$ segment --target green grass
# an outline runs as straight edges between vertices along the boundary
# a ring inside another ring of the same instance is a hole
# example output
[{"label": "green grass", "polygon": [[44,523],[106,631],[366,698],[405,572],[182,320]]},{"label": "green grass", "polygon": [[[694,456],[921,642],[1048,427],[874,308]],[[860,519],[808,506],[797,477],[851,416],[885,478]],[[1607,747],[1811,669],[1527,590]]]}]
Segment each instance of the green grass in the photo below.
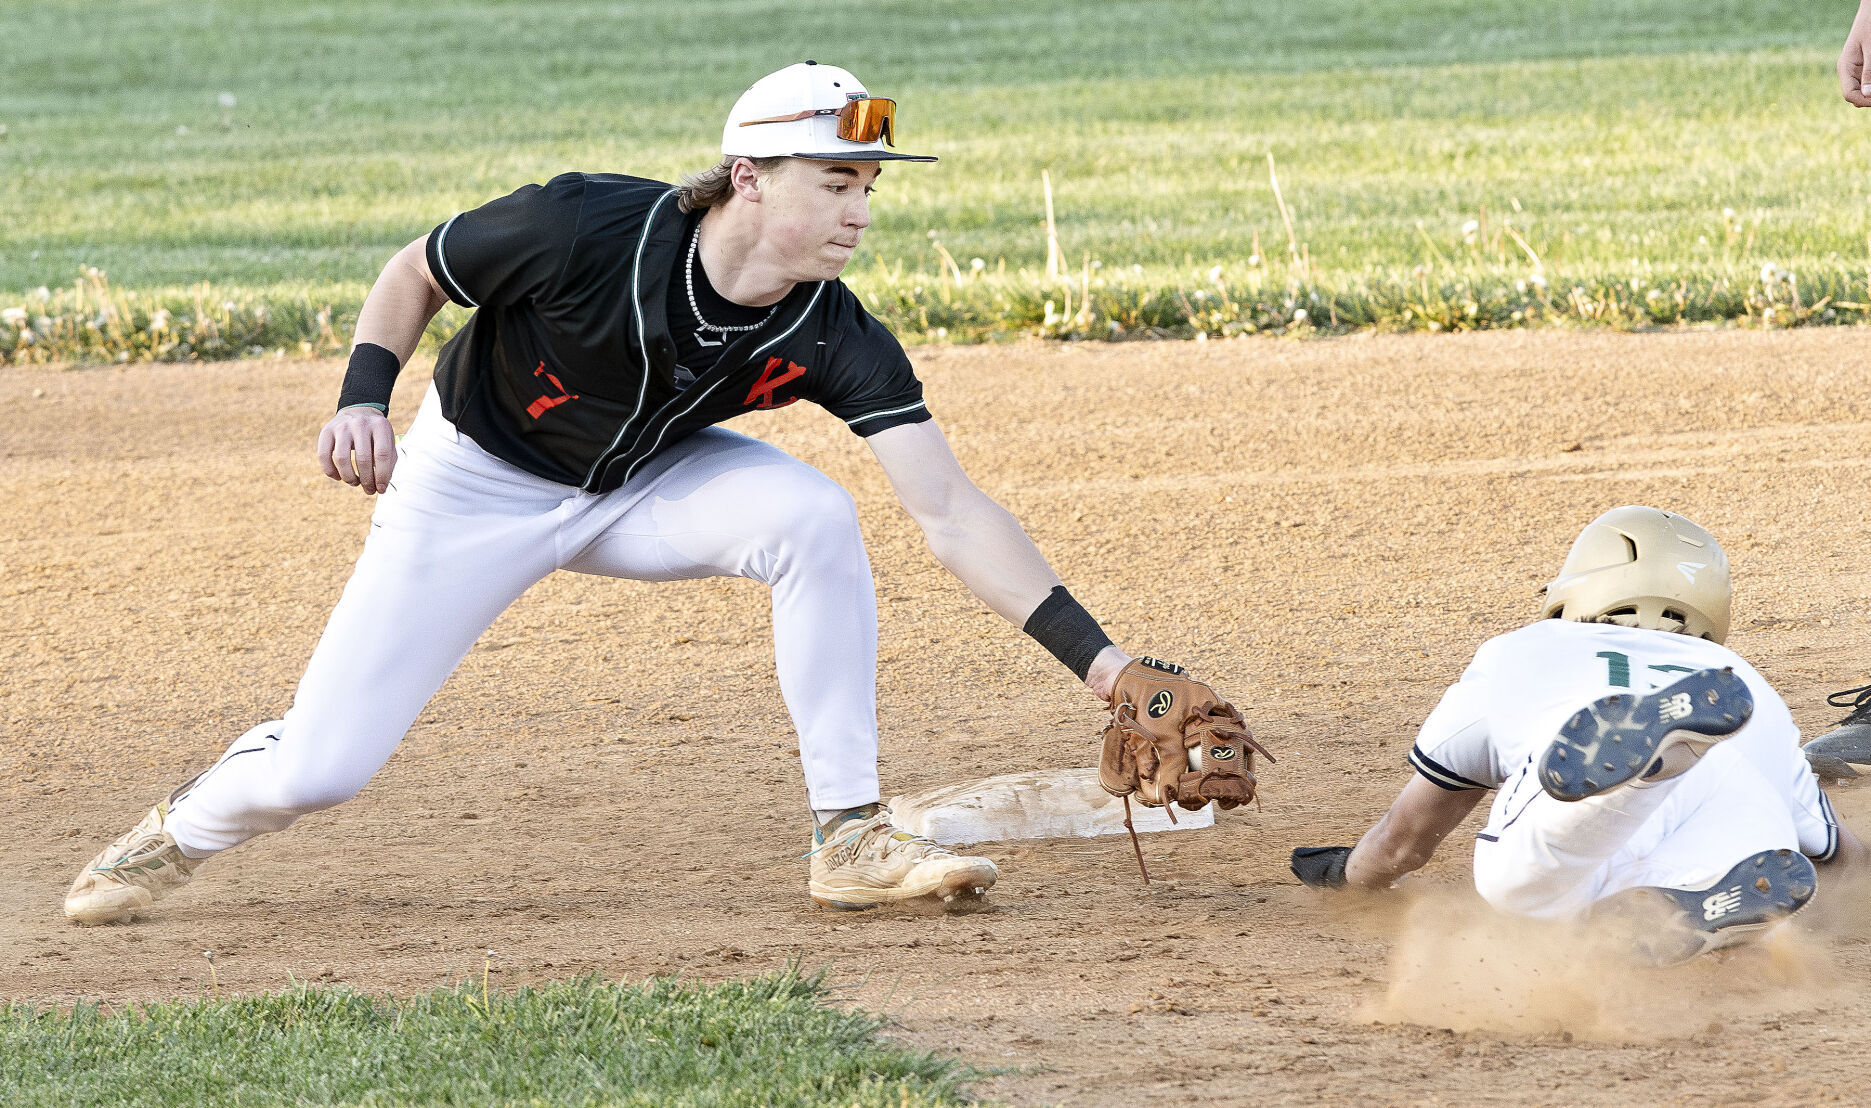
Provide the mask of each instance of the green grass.
[{"label": "green grass", "polygon": [[961,1082],[969,1074],[954,1063],[879,1041],[879,1019],[826,1006],[821,981],[788,971],[740,983],[704,986],[664,978],[633,986],[584,979],[533,987],[487,990],[479,982],[405,999],[366,996],[343,988],[296,986],[279,993],[236,999],[174,1001],[106,1014],[91,1005],[60,1013],[14,1005],[0,1008],[0,1101],[11,1108],[104,1106],[427,1105],[877,1105],[898,1108],[968,1103]]},{"label": "green grass", "polygon": [[[82,3],[54,0],[0,13],[12,52],[0,95],[0,302],[67,325],[57,347],[93,357],[190,357],[324,342],[314,317],[328,306],[334,344],[387,255],[457,210],[571,167],[671,177],[712,162],[720,119],[739,88],[766,70],[806,55],[841,62],[903,100],[904,146],[943,155],[940,165],[891,167],[850,282],[909,338],[1006,335],[1271,330],[1354,327],[1509,326],[1562,318],[1633,325],[1733,318],[1768,324],[1863,318],[1871,250],[1861,115],[1839,99],[1831,66],[1849,14],[1802,0],[1562,0],[1537,6],[1496,0],[1312,0],[1067,0],[915,2],[482,3]],[[280,317],[239,336],[146,332],[152,309],[195,323],[182,291],[206,280],[214,301]],[[103,270],[120,298],[118,329],[147,339],[98,340],[66,293],[27,303],[36,287],[69,288],[85,266]],[[1065,274],[1047,278],[1040,171],[1051,172]],[[1271,152],[1292,220],[1294,253],[1268,178]],[[47,354],[18,348],[0,323],[0,361]],[[1538,273],[1550,295],[1515,286]],[[1761,282],[1764,264],[1797,280]]]}]

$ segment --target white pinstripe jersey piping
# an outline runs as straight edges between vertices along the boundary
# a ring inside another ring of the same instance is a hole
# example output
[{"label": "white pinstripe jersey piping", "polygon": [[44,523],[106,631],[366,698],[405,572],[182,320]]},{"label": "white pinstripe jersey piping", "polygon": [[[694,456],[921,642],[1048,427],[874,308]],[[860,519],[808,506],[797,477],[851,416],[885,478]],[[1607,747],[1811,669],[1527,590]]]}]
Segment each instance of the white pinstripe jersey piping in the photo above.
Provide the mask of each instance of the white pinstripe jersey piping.
[{"label": "white pinstripe jersey piping", "polygon": [[641,413],[646,396],[650,364],[647,351],[647,336],[643,318],[640,291],[641,262],[657,212],[678,190],[671,188],[658,199],[646,216],[633,265],[631,289],[632,308],[638,330],[642,371],[636,408],[620,427],[614,439],[599,455],[588,472],[584,484],[587,488],[597,479],[600,468],[609,468],[606,459],[621,441],[630,426]]},{"label": "white pinstripe jersey piping", "polygon": [[442,267],[443,275],[454,289],[461,294],[471,307],[479,307],[478,303],[472,300],[467,291],[453,276],[447,262],[444,248],[446,237],[453,224],[464,213],[458,213],[446,222],[437,234],[436,241],[436,255]]},{"label": "white pinstripe jersey piping", "polygon": [[873,419],[906,413],[925,406],[925,402],[920,400],[914,403],[896,408],[873,412],[845,421],[848,427],[855,427],[859,424]]}]

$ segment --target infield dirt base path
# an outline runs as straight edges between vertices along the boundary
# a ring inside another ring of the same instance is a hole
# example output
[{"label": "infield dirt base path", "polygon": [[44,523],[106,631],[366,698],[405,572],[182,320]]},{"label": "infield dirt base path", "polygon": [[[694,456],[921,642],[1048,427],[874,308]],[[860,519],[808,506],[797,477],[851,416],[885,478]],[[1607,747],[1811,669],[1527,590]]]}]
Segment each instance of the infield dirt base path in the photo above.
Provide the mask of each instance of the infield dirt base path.
[{"label": "infield dirt base path", "polygon": [[[319,475],[309,455],[342,373],[336,361],[0,372],[0,847],[0,997],[50,1002],[202,996],[212,948],[222,990],[270,991],[292,978],[404,993],[478,974],[490,949],[496,982],[677,973],[708,980],[772,970],[791,957],[829,968],[851,1001],[895,1015],[907,1040],[998,1070],[977,1092],[1018,1103],[1786,1103],[1871,1101],[1867,899],[1828,886],[1820,899],[1847,923],[1661,974],[1594,965],[1572,936],[1490,918],[1468,890],[1470,826],[1400,895],[1361,902],[1300,888],[1285,867],[1292,846],[1351,842],[1403,784],[1413,730],[1483,638],[1525,622],[1578,527],[1608,506],[1637,501],[1684,511],[1724,540],[1739,582],[1732,645],[1765,670],[1811,734],[1835,719],[1822,694],[1869,680],[1865,490],[1871,458],[1863,331],[1791,333],[1536,334],[919,350],[932,407],[976,480],[1022,519],[1075,592],[1127,648],[1180,660],[1233,696],[1280,762],[1263,771],[1263,808],[1222,814],[1213,830],[1145,838],[1157,885],[1145,890],[1122,837],[982,847],[1004,870],[987,910],[967,915],[818,912],[803,895],[807,823],[793,737],[774,683],[763,588],[739,580],[655,586],[558,574],[496,622],[360,798],[219,858],[143,923],[87,930],[65,924],[58,903],[77,867],[243,729],[280,714],[363,539],[371,502]],[[823,468],[857,496],[878,580],[884,787],[894,792],[1032,768],[1092,765],[1102,711],[1054,660],[974,601],[929,555],[863,445],[823,411],[804,405],[735,423]],[[1846,818],[1871,829],[1871,790],[1836,789]],[[398,426],[413,415],[423,381],[413,372],[397,391]]]}]

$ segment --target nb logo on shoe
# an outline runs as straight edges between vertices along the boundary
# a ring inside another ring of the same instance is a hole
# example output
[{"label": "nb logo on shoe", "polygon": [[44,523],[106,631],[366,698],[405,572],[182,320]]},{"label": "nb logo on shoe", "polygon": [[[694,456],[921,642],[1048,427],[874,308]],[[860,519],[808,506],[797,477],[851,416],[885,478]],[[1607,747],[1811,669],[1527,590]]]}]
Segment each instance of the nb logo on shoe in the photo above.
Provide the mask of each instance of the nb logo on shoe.
[{"label": "nb logo on shoe", "polygon": [[1739,910],[1741,899],[1741,888],[1737,886],[1714,894],[1702,900],[1704,921],[1713,922],[1728,914]]},{"label": "nb logo on shoe", "polygon": [[1693,707],[1690,696],[1686,691],[1664,699],[1659,704],[1659,722],[1669,722],[1687,717],[1693,713]]},{"label": "nb logo on shoe", "polygon": [[1151,698],[1147,709],[1148,715],[1152,718],[1161,718],[1169,711],[1173,703],[1173,695],[1167,690],[1161,690]]}]

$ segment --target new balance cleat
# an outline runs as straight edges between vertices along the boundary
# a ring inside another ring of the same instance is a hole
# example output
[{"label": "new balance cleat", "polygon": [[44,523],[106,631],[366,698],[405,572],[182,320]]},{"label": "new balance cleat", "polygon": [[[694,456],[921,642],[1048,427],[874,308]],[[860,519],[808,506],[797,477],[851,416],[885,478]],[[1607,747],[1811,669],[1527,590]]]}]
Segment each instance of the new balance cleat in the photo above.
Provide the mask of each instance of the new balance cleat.
[{"label": "new balance cleat", "polygon": [[91,925],[123,921],[150,907],[170,890],[188,882],[201,862],[185,857],[166,825],[173,794],[156,805],[134,828],[102,850],[77,877],[64,898],[64,913],[79,924]]},{"label": "new balance cleat", "polygon": [[1610,896],[1593,908],[1595,921],[1623,921],[1641,959],[1655,965],[1676,965],[1708,952],[1752,940],[1800,911],[1816,893],[1817,877],[1813,863],[1797,851],[1783,849],[1763,852],[1749,857],[1706,886],[1690,890],[1645,886]]},{"label": "new balance cleat", "polygon": [[1542,756],[1538,772],[1541,785],[1548,794],[1561,801],[1578,801],[1635,781],[1668,779],[1685,771],[1713,745],[1739,730],[1753,714],[1753,699],[1743,680],[1729,668],[1697,670],[1660,690],[1645,694],[1623,693],[1600,698],[1568,719]]},{"label": "new balance cleat", "polygon": [[878,805],[859,810],[815,831],[808,888],[813,901],[824,908],[855,910],[927,898],[951,905],[981,897],[998,879],[998,868],[987,858],[966,856],[891,824],[888,809]]}]

